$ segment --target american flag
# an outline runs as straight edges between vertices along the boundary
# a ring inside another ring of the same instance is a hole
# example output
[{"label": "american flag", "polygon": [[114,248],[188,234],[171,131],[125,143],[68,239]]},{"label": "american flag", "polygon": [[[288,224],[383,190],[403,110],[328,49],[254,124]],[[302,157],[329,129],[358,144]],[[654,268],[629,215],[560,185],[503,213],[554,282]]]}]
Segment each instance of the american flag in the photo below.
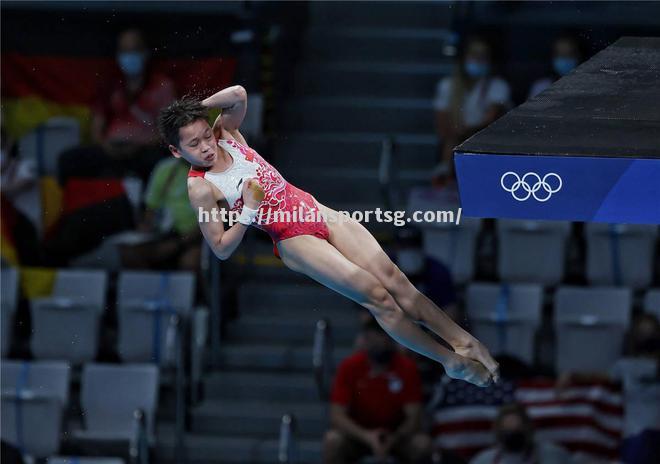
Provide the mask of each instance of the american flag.
[{"label": "american flag", "polygon": [[486,388],[477,387],[466,382],[445,379],[438,388],[432,402],[433,430],[436,444],[441,448],[450,450],[467,459],[483,449],[494,445],[492,426],[500,406],[514,401],[524,405],[535,426],[535,435],[538,440],[556,443],[575,453],[597,459],[610,460],[617,459],[622,438],[623,414],[623,401],[620,389],[614,385],[603,383],[585,383],[565,389],[560,395],[555,388],[555,381],[551,379],[534,379],[515,381],[504,381]]}]

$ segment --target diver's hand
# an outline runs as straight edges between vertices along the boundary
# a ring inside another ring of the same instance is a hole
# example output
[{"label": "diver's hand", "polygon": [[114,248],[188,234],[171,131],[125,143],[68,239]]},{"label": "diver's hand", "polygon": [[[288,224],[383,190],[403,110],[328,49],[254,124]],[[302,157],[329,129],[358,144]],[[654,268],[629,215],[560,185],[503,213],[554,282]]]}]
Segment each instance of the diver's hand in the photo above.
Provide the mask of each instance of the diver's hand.
[{"label": "diver's hand", "polygon": [[257,179],[252,178],[246,180],[243,186],[242,193],[244,205],[252,209],[257,209],[264,198],[265,197],[265,193],[262,187],[259,183]]}]

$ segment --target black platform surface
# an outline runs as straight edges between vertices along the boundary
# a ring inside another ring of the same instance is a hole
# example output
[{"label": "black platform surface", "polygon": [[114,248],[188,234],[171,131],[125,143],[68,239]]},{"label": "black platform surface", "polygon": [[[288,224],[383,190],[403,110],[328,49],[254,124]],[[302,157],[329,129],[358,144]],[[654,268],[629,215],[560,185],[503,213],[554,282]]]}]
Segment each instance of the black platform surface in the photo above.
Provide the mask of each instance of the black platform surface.
[{"label": "black platform surface", "polygon": [[626,37],[600,52],[534,98],[513,110],[457,147],[454,158],[463,212],[466,216],[507,218],[560,220],[647,224],[660,224],[660,38],[638,38]]},{"label": "black platform surface", "polygon": [[475,153],[541,155],[602,156],[645,158],[660,158],[660,38],[643,38],[625,37],[596,55],[540,94],[510,112],[460,145],[455,151]]}]

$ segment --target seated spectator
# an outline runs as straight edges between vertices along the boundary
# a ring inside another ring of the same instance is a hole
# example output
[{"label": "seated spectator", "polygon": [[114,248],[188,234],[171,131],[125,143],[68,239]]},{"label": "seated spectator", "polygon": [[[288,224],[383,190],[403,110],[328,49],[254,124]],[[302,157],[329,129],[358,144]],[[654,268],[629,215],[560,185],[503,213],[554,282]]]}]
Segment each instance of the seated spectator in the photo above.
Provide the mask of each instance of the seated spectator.
[{"label": "seated spectator", "polygon": [[572,458],[568,451],[557,445],[550,443],[538,441],[534,438],[533,424],[523,406],[518,404],[510,404],[502,407],[499,411],[494,424],[494,432],[497,444],[493,447],[485,450],[478,454],[471,460],[469,464],[489,464],[493,463],[508,464],[536,463],[541,464],[560,464],[570,463]]},{"label": "seated spectator", "polygon": [[[401,238],[406,238],[409,245],[406,250],[414,249],[415,253],[408,252],[405,261],[401,261],[401,250],[397,254],[397,265],[410,277],[413,284],[420,287],[426,296],[458,323],[464,319],[457,305],[457,298],[454,279],[450,269],[438,255],[448,247],[443,238],[438,238],[436,224],[422,224],[414,226],[420,237],[413,243],[408,237],[401,237],[401,233],[406,233],[407,227],[403,227],[397,234],[397,241],[402,242]],[[452,188],[439,188],[422,186],[411,189],[408,196],[407,213],[411,214],[415,211],[440,210],[453,210],[460,204],[457,191]],[[411,269],[410,263],[415,263],[415,267]],[[451,246],[455,250],[455,243]]]},{"label": "seated spectator", "polygon": [[409,278],[414,285],[418,285],[423,278],[424,272],[424,253],[422,247],[422,233],[418,228],[412,227],[401,227],[396,230],[395,242],[396,246],[395,261],[397,265]]},{"label": "seated spectator", "polygon": [[163,157],[164,153],[160,145],[155,123],[160,109],[173,101],[176,97],[174,84],[169,78],[154,70],[150,63],[149,50],[143,33],[136,29],[129,29],[119,33],[117,47],[117,62],[121,72],[121,78],[113,82],[106,88],[100,90],[97,104],[93,110],[92,131],[92,139],[95,144],[91,147],[82,147],[64,152],[60,161],[63,178],[74,175],[80,176],[105,174],[122,176],[128,173],[136,175],[146,182],[153,167]]},{"label": "seated spectator", "polygon": [[531,87],[528,98],[531,98],[543,91],[555,81],[567,74],[579,65],[583,58],[583,53],[579,42],[576,36],[569,34],[563,34],[556,39],[552,48],[552,68],[548,75],[534,82]]},{"label": "seated spectator", "polygon": [[628,344],[624,357],[616,362],[609,373],[567,373],[560,378],[558,386],[561,390],[576,382],[589,381],[614,381],[622,384],[624,400],[624,412],[622,458],[623,463],[643,463],[660,462],[660,322],[653,314],[643,313],[635,318],[629,333]]},{"label": "seated spectator", "polygon": [[22,455],[20,450],[15,446],[3,440],[0,443],[1,450],[0,461],[4,464],[22,464],[25,462]]},{"label": "seated spectator", "polygon": [[63,214],[44,246],[44,256],[50,266],[64,266],[73,258],[89,252],[100,245],[103,238],[134,228],[134,213],[121,180],[128,175],[137,176],[145,185],[154,167],[167,153],[160,144],[155,122],[160,109],[173,101],[176,95],[172,81],[150,67],[148,48],[143,34],[137,29],[128,29],[119,34],[117,61],[122,75],[113,80],[109,88],[100,91],[92,122],[92,137],[94,144],[72,148],[62,153],[58,160],[58,178],[63,190]]},{"label": "seated spectator", "polygon": [[440,164],[433,173],[435,178],[453,178],[453,148],[478,131],[487,126],[498,118],[511,106],[509,85],[501,78],[494,75],[493,51],[488,41],[480,37],[471,37],[466,43],[452,76],[443,78],[437,85],[436,94],[433,105],[436,113],[436,126],[441,145]]},{"label": "seated spectator", "polygon": [[0,210],[2,217],[2,258],[15,265],[37,265],[41,264],[40,246],[38,236],[38,228],[41,222],[41,213],[40,192],[36,167],[34,161],[25,159],[19,155],[16,145],[6,134],[4,124],[1,128],[0,171],[1,205]]},{"label": "seated spectator", "polygon": [[397,352],[395,344],[372,317],[363,326],[363,349],[343,361],[338,369],[331,395],[331,428],[324,437],[324,463],[351,464],[368,455],[382,461],[395,457],[405,463],[423,462],[431,457],[431,437],[421,432],[420,425],[422,410],[422,391],[417,367],[411,359]]},{"label": "seated spectator", "polygon": [[458,303],[454,281],[450,269],[442,262],[430,256],[426,256],[425,261],[425,272],[422,286],[424,294],[439,307],[443,309],[455,322],[462,324],[464,317],[457,303]]},{"label": "seated spectator", "polygon": [[202,239],[197,222],[197,216],[190,206],[186,186],[189,165],[176,158],[169,158],[160,162],[156,167],[149,181],[145,198],[146,208],[142,222],[139,226],[140,231],[150,235],[152,239],[137,245],[124,247],[122,254],[123,266],[129,268],[164,269],[176,269],[196,272],[200,269],[201,246]]}]

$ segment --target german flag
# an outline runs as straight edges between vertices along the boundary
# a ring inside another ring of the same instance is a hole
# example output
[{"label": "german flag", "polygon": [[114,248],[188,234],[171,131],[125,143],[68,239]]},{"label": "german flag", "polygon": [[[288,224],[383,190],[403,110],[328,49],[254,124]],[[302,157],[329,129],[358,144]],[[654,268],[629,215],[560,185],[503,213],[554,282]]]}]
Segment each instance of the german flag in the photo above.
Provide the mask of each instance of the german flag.
[{"label": "german flag", "polygon": [[[129,24],[143,24],[153,52],[152,69],[173,79],[179,94],[191,93],[203,95],[232,84],[237,60],[228,54],[230,27],[219,28],[218,23],[229,24],[226,18],[206,14],[174,15],[146,13],[112,12],[110,22],[106,11],[57,10],[45,5],[46,12],[13,4],[12,8],[3,7],[3,41],[1,65],[3,124],[8,135],[16,141],[55,116],[73,117],[79,122],[82,141],[88,141],[92,110],[99,98],[99,91],[123,78],[116,64],[114,47],[117,33]],[[41,170],[40,184],[44,230],[47,238],[59,235],[65,238],[52,242],[51,250],[63,246],[65,239],[71,241],[69,228],[83,217],[106,218],[109,211],[131,218],[131,210],[121,180],[113,178],[69,178],[63,186],[51,174]],[[3,213],[2,236],[2,254],[10,262],[20,261],[20,257],[14,246],[16,235],[11,233],[11,220],[6,221]],[[89,243],[78,241],[79,251],[84,251],[98,244],[105,234],[131,227],[131,223],[120,221],[113,226],[103,228],[93,227],[87,231],[97,234]]]},{"label": "german flag", "polygon": [[[4,123],[9,137],[20,138],[54,116],[69,116],[79,120],[83,135],[88,135],[92,108],[97,101],[99,89],[106,87],[108,82],[118,82],[122,77],[113,58],[101,58],[27,55],[16,52],[2,53],[2,67],[1,71]],[[236,60],[219,57],[158,59],[153,63],[153,70],[168,76],[172,79],[180,93],[194,92],[201,95],[230,84],[235,70]]]}]

